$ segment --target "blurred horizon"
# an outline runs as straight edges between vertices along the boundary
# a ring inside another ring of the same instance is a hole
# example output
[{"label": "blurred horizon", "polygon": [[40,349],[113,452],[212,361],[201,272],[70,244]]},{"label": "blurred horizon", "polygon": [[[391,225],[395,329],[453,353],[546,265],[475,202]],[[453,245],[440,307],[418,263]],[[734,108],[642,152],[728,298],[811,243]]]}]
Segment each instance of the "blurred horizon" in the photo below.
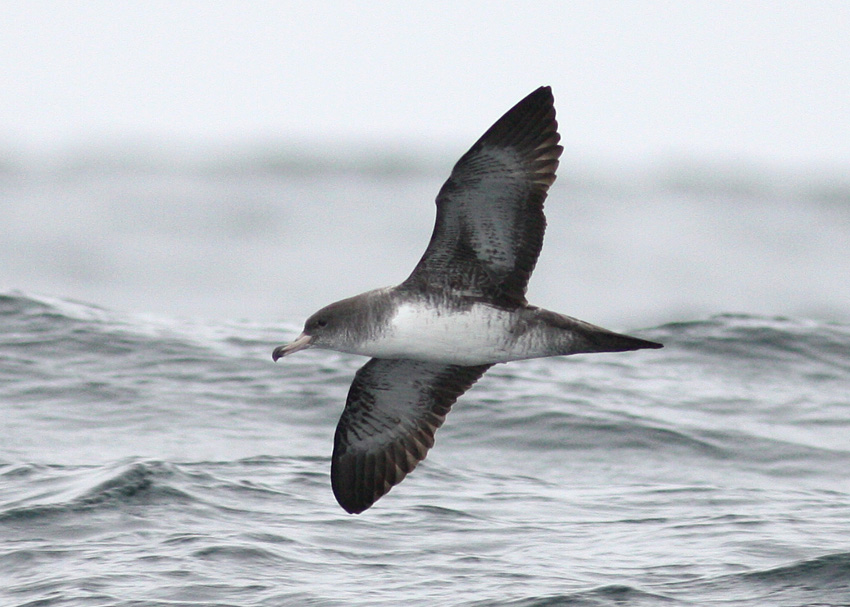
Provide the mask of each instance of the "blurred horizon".
[{"label": "blurred horizon", "polygon": [[[298,321],[330,301],[404,280],[422,254],[434,224],[434,198],[456,158],[386,154],[362,150],[342,158],[322,157],[315,151],[272,148],[239,153],[208,149],[204,158],[191,151],[177,158],[161,150],[120,156],[92,149],[86,157],[72,154],[63,161],[23,163],[0,169],[0,220],[6,236],[0,241],[0,290],[70,299],[122,311],[185,317]],[[529,286],[531,303],[623,330],[728,313],[808,317],[836,321],[850,321],[850,254],[850,180],[846,175],[819,171],[790,172],[743,164],[683,162],[613,169],[610,165],[577,162],[566,152],[546,205],[549,228],[540,260]]]}]

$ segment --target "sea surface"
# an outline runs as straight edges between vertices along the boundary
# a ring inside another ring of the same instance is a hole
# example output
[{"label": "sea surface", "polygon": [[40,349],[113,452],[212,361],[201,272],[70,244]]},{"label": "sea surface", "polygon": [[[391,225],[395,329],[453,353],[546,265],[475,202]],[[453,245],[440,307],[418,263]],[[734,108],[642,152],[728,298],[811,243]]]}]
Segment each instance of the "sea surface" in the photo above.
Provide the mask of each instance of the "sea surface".
[{"label": "sea surface", "polygon": [[271,350],[296,335],[306,314],[335,299],[404,279],[426,244],[433,219],[433,197],[451,165],[451,158],[426,162],[366,155],[345,164],[297,153],[280,158],[258,153],[196,159],[191,155],[115,157],[102,151],[73,157],[5,162],[0,174],[0,605],[7,606],[496,606],[846,606],[850,604],[850,183],[846,176],[709,166],[623,171],[563,167],[547,205],[550,231],[529,295],[532,302],[664,344],[664,350],[571,356],[498,365],[456,403],[428,458],[401,484],[362,515],[347,515],[335,502],[328,481],[333,435],[352,377],[364,358],[312,350],[272,363]]}]

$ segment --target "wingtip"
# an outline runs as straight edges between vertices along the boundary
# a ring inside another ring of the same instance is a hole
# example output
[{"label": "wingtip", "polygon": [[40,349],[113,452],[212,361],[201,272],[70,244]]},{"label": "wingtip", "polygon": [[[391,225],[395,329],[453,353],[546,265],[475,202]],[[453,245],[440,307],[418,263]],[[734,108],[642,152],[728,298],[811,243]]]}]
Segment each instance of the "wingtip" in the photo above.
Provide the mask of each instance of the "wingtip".
[{"label": "wingtip", "polygon": [[498,119],[479,139],[467,154],[474,154],[483,146],[491,146],[497,148],[512,148],[524,156],[527,168],[533,175],[533,180],[546,190],[554,181],[559,158],[563,150],[561,146],[553,94],[550,86],[541,86],[528,94]]},{"label": "wingtip", "polygon": [[[546,109],[550,108],[554,109],[554,96],[551,86],[547,85],[539,87],[527,95],[514,105],[514,107],[505,114],[509,114],[516,111],[535,112],[541,109]],[[554,114],[550,117],[554,120]]]},{"label": "wingtip", "polygon": [[552,91],[552,87],[549,85],[544,85],[539,87],[528,96],[537,95],[542,97],[545,96],[551,97],[554,99]]},{"label": "wingtip", "polygon": [[358,515],[362,513],[371,507],[374,503],[365,504],[367,505],[353,504],[347,503],[341,500],[337,496],[337,502],[344,511],[349,514],[354,515]]},{"label": "wingtip", "polygon": [[338,468],[340,461],[335,458],[332,464],[331,477],[333,494],[339,506],[349,514],[359,514],[370,508],[377,500],[370,491],[355,487],[354,478],[356,473],[351,460],[345,471],[341,472]]}]

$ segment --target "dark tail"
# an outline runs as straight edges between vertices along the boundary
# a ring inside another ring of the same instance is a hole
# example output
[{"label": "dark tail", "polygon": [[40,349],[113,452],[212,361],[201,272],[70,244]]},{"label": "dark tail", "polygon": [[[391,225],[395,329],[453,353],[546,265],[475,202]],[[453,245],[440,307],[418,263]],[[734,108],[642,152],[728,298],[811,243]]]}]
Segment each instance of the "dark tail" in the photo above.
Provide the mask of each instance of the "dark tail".
[{"label": "dark tail", "polygon": [[581,338],[584,343],[584,347],[576,352],[614,352],[629,351],[643,349],[655,349],[662,348],[663,344],[613,332],[602,328],[590,325],[593,329],[581,332]]},{"label": "dark tail", "polygon": [[571,317],[541,309],[537,311],[539,316],[549,327],[555,327],[564,331],[565,341],[561,354],[613,352],[629,351],[643,349],[654,349],[663,348],[662,344],[614,332],[592,324]]}]

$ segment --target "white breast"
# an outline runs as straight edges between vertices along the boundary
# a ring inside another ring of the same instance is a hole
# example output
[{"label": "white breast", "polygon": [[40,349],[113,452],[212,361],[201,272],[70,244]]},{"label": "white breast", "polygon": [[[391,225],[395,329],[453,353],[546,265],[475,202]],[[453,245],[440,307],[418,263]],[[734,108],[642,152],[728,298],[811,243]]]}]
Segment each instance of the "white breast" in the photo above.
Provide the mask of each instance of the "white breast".
[{"label": "white breast", "polygon": [[399,307],[388,328],[382,335],[363,344],[357,353],[380,358],[403,358],[463,365],[473,365],[514,360],[511,351],[515,345],[511,324],[511,316],[508,312],[479,303],[464,311],[448,311],[424,305],[404,304]]}]

